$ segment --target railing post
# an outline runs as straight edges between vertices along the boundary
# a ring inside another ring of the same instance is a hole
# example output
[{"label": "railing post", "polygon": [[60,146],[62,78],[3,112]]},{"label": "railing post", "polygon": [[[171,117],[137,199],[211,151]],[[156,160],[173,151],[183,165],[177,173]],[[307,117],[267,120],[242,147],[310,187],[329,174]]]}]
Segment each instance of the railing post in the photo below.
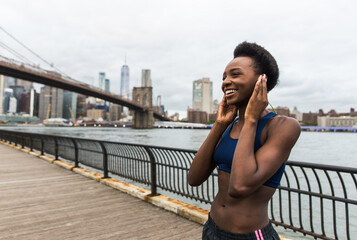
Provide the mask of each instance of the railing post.
[{"label": "railing post", "polygon": [[78,151],[78,147],[76,142],[75,139],[71,139],[73,143],[75,152],[75,158],[74,163],[75,161],[75,167],[79,167]]},{"label": "railing post", "polygon": [[101,142],[99,142],[102,149],[103,155],[103,168],[104,178],[108,178],[108,158],[107,151],[105,147],[103,142],[99,141]]},{"label": "railing post", "polygon": [[29,135],[30,139],[30,151],[33,151],[33,141],[31,135]]},{"label": "railing post", "polygon": [[42,136],[41,139],[41,155],[44,155],[44,141]]},{"label": "railing post", "polygon": [[145,149],[147,152],[149,156],[150,160],[151,179],[151,192],[150,196],[154,196],[158,195],[157,192],[157,180],[156,163],[155,158],[153,154],[149,148],[150,147],[145,147]]},{"label": "railing post", "polygon": [[58,145],[57,138],[54,138],[55,144],[55,159],[58,160]]},{"label": "railing post", "polygon": [[21,147],[24,148],[24,138],[25,137],[21,136]]},{"label": "railing post", "polygon": [[17,136],[15,134],[14,140],[15,138],[14,145],[17,146]]}]

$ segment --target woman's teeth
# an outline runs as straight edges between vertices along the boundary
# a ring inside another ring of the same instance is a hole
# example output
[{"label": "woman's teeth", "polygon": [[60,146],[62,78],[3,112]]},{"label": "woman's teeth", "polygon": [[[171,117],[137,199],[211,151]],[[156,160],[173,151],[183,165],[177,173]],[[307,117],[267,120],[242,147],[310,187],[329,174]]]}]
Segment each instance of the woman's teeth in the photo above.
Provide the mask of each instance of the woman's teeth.
[{"label": "woman's teeth", "polygon": [[237,91],[237,90],[230,89],[232,90],[227,90],[225,91],[225,95],[228,95],[233,93]]}]

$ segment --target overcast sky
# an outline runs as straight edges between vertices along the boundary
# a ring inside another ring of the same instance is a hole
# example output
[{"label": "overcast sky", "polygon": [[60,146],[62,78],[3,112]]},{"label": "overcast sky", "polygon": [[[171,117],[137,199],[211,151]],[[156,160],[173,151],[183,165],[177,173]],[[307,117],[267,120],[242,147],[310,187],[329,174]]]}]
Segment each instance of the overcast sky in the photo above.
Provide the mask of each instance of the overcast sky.
[{"label": "overcast sky", "polygon": [[[120,71],[126,56],[130,71],[130,88],[141,85],[141,69],[151,69],[154,97],[161,94],[162,102],[170,113],[179,112],[181,117],[185,114],[187,107],[192,107],[192,81],[208,76],[213,82],[213,98],[221,100],[223,95],[220,89],[223,69],[232,58],[235,46],[245,40],[258,43],[268,49],[277,60],[281,72],[279,85],[269,93],[269,101],[275,106],[286,106],[292,109],[295,105],[302,112],[335,109],[339,112],[347,112],[352,107],[357,108],[357,27],[357,1],[273,1],[252,1],[150,0],[95,1],[91,0],[62,1],[35,0],[27,1],[2,1],[0,9],[0,25],[42,57],[73,78],[98,86],[98,73],[104,71],[111,82],[111,91],[119,93],[120,86]],[[32,56],[2,32],[0,32],[1,41],[42,66],[47,67],[44,63]],[[15,57],[0,47],[0,54],[10,57]]]}]

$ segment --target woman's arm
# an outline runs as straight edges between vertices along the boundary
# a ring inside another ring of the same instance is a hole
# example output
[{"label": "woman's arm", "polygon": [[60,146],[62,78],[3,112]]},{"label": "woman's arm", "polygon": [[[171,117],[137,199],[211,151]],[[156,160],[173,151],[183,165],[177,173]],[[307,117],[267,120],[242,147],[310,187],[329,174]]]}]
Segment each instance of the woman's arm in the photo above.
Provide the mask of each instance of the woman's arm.
[{"label": "woman's arm", "polygon": [[197,186],[202,184],[210,175],[215,167],[213,159],[213,155],[216,147],[222,135],[232,121],[233,121],[237,114],[237,109],[235,106],[227,105],[226,100],[224,96],[221,102],[218,110],[217,115],[216,121],[206,139],[198,151],[194,158],[189,170],[188,177],[188,183],[193,186]]},{"label": "woman's arm", "polygon": [[268,104],[267,98],[266,79],[261,77],[256,84],[255,89],[246,109],[244,125],[241,131],[233,159],[229,185],[229,194],[233,197],[245,196],[254,192],[276,172],[280,167],[287,160],[291,150],[300,135],[300,126],[297,121],[291,118],[283,117],[277,117],[272,119],[269,125],[269,129],[267,134],[267,138],[263,146],[254,154],[254,144],[258,120],[262,112]]}]

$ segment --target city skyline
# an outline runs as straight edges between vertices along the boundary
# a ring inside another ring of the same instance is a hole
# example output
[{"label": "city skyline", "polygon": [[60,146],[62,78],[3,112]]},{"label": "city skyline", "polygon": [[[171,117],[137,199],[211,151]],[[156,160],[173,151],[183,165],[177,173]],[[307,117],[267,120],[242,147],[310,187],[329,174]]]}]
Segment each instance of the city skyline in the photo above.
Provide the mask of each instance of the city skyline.
[{"label": "city skyline", "polygon": [[[120,119],[120,106],[115,106],[111,104],[108,109],[105,103],[98,98],[81,96],[79,94],[49,86],[43,86],[40,93],[35,93],[31,82],[6,76],[5,79],[2,74],[0,93],[4,92],[4,114],[9,113],[9,115],[31,116],[38,117],[40,121],[49,118],[58,118],[73,119],[75,125],[76,115],[80,116],[81,120],[95,119],[100,118],[103,120],[115,121]],[[215,118],[213,113],[217,110],[218,104],[217,100],[212,102],[212,83],[207,77],[194,81],[192,90],[193,96],[192,108],[187,108],[187,119],[185,119],[177,113],[171,116],[174,121],[185,120],[196,123],[214,122]],[[281,115],[289,116],[297,119],[301,124],[305,125],[340,126],[355,126],[357,113],[352,106],[349,112],[336,112],[333,108],[326,113],[321,109],[317,112],[300,112],[296,107],[291,111],[287,106],[277,106],[274,111]],[[161,96],[157,96],[157,106],[152,105],[152,86],[147,87],[134,87],[133,94],[135,101],[141,105],[152,107],[154,111],[167,114],[161,102]],[[144,80],[143,83],[145,86],[150,79],[150,70],[147,69],[142,71]],[[109,81],[107,78],[104,85],[107,92],[109,89]],[[87,107],[83,106],[83,101]]]},{"label": "city skyline", "polygon": [[[269,95],[269,100],[273,106],[286,106],[291,109],[296,105],[301,112],[316,111],[321,108],[326,112],[333,108],[339,112],[348,112],[350,107],[356,107],[357,98],[354,93],[357,83],[353,80],[354,58],[357,54],[357,35],[350,29],[356,29],[357,19],[353,10],[357,5],[352,0],[341,4],[331,1],[301,1],[293,4],[280,1],[247,3],[232,1],[221,3],[210,1],[201,2],[175,1],[168,3],[164,1],[146,1],[90,3],[65,1],[51,4],[45,1],[38,1],[30,4],[24,1],[2,3],[4,12],[0,17],[3,27],[45,59],[73,78],[91,84],[101,70],[110,76],[112,90],[116,93],[120,93],[120,67],[125,64],[123,56],[127,56],[131,72],[131,87],[140,86],[141,69],[151,69],[154,73],[152,80],[154,96],[161,95],[166,109],[172,114],[177,111],[182,115],[192,103],[191,89],[193,80],[208,77],[213,83],[213,99],[220,101],[223,95],[220,90],[221,76],[225,66],[231,60],[234,46],[245,40],[256,42],[267,48],[277,60],[281,71],[280,83]],[[2,32],[0,40],[24,54],[16,44],[10,42]],[[100,19],[93,19],[93,15],[101,9],[107,13]],[[14,58],[1,48],[0,54]],[[118,17],[117,9],[127,9]],[[129,17],[134,14],[139,17],[133,18]],[[157,14],[163,10],[166,14]],[[36,59],[36,63],[44,64]],[[240,9],[239,14],[235,10]]]}]

